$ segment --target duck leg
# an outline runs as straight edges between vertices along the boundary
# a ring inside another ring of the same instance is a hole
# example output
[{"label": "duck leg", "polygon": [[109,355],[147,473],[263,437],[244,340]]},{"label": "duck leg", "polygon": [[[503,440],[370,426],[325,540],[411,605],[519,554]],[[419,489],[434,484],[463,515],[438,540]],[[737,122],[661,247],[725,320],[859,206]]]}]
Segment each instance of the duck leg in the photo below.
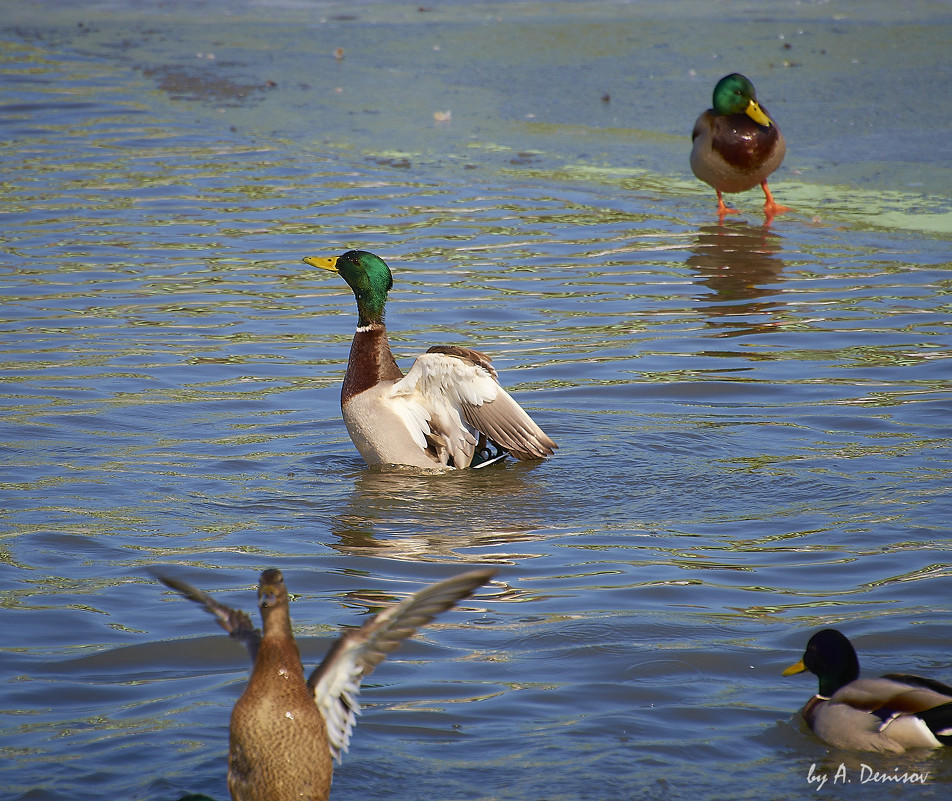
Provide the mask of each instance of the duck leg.
[{"label": "duck leg", "polygon": [[718,189],[715,189],[718,201],[718,212],[719,220],[722,221],[726,215],[739,213],[737,209],[731,208],[724,203],[722,191]]},{"label": "duck leg", "polygon": [[761,184],[765,197],[764,212],[768,220],[773,218],[777,214],[792,211],[792,208],[778,204],[774,199],[769,189],[766,178]]}]

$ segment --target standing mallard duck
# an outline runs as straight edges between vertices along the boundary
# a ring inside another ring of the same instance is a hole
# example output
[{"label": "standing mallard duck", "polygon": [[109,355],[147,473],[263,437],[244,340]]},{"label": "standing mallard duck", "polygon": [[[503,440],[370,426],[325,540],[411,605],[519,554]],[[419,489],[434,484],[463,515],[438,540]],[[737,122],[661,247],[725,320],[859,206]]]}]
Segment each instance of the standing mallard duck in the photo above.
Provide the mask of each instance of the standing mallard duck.
[{"label": "standing mallard duck", "polygon": [[802,660],[783,671],[785,677],[808,670],[819,677],[819,691],[803,708],[802,713],[807,724],[823,740],[833,747],[857,750],[900,753],[917,748],[932,749],[952,744],[952,688],[933,680],[906,674],[886,674],[880,678],[860,679],[858,658],[850,641],[839,630],[827,629],[814,634],[808,643]]},{"label": "standing mallard duck", "polygon": [[305,681],[300,655],[292,634],[288,592],[280,571],[272,568],[261,573],[258,594],[264,632],[257,630],[245,612],[227,607],[189,584],[158,574],[160,581],[206,609],[230,635],[247,646],[253,665],[251,678],[231,713],[228,784],[233,801],[328,801],[334,762],[346,751],[359,709],[357,699],[362,679],[419,628],[490,580],[495,573],[491,568],[471,571],[429,586],[400,603],[387,607],[359,628],[346,630],[338,639],[321,663]]},{"label": "standing mallard duck", "polygon": [[714,188],[717,194],[719,218],[737,211],[724,205],[722,193],[739,193],[760,185],[766,197],[764,211],[768,219],[790,209],[776,203],[768,187],[767,179],[781,164],[785,155],[785,140],[778,127],[764,108],[758,104],[753,84],[743,75],[736,73],[723,77],[716,85],[713,94],[713,107],[702,113],[696,121],[692,134],[693,147],[690,160],[692,170],[697,177]]},{"label": "standing mallard duck", "polygon": [[355,446],[368,464],[393,464],[429,468],[481,466],[500,458],[508,452],[520,460],[539,459],[552,454],[557,446],[499,384],[489,357],[469,348],[435,346],[417,358],[405,377],[391,353],[384,321],[384,306],[393,281],[388,265],[379,257],[366,251],[350,251],[337,258],[304,258],[306,264],[339,273],[353,290],[357,302],[358,322],[342,387],[341,404],[344,421]]}]

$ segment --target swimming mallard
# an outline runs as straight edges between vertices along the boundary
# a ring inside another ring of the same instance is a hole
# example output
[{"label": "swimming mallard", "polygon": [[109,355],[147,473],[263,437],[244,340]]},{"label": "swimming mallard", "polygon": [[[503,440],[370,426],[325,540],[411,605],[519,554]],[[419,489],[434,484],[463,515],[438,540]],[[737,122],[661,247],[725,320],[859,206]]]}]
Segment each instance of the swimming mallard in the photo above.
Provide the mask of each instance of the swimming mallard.
[{"label": "swimming mallard", "polygon": [[933,680],[905,674],[887,674],[880,678],[860,679],[858,659],[854,647],[844,635],[835,629],[827,629],[814,634],[809,641],[802,660],[782,672],[787,676],[808,670],[819,677],[819,691],[803,708],[802,713],[809,727],[825,742],[836,748],[899,753],[916,748],[932,749],[952,744],[952,688]]},{"label": "swimming mallard", "polygon": [[405,377],[391,353],[384,321],[384,306],[393,281],[388,266],[380,257],[365,251],[350,251],[337,258],[304,258],[306,264],[339,273],[355,292],[359,321],[353,340],[341,395],[342,415],[354,445],[368,464],[397,464],[427,468],[483,466],[509,453],[521,460],[539,459],[552,454],[557,446],[499,384],[490,359],[483,353],[463,347],[434,346],[417,358]]},{"label": "swimming mallard", "polygon": [[305,680],[300,655],[291,630],[288,593],[281,572],[272,568],[261,573],[258,594],[264,633],[255,628],[246,613],[225,606],[187,583],[156,573],[163,583],[204,607],[231,636],[247,646],[253,665],[251,676],[231,715],[228,787],[234,801],[327,801],[335,758],[339,762],[348,745],[359,708],[357,700],[361,681],[403,640],[492,578],[496,571],[487,568],[471,571],[429,586],[399,603],[385,608],[359,628],[345,630],[313,673]]},{"label": "swimming mallard", "polygon": [[722,194],[746,191],[758,185],[762,187],[766,199],[764,210],[768,218],[791,209],[776,203],[768,187],[767,179],[782,163],[785,153],[785,140],[778,127],[763,107],[758,104],[754,87],[745,76],[735,73],[722,78],[716,85],[713,94],[713,107],[702,113],[696,121],[692,134],[693,147],[690,160],[692,170],[697,177],[714,188],[717,194],[719,216],[737,212],[725,205]]}]

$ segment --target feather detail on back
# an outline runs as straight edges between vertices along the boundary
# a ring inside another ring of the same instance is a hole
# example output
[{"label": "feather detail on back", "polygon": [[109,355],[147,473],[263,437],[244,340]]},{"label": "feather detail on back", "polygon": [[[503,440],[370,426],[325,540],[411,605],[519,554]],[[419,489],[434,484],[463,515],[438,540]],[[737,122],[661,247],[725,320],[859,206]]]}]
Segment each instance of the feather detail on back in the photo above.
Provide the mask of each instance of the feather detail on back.
[{"label": "feather detail on back", "polygon": [[926,687],[896,681],[883,677],[881,678],[860,678],[841,688],[831,697],[830,702],[834,704],[846,704],[854,708],[873,712],[886,711],[882,716],[889,717],[896,713],[915,714],[950,701],[952,697],[938,693]]},{"label": "feather detail on back", "polygon": [[490,373],[493,379],[498,380],[498,376],[489,356],[481,352],[474,349],[458,346],[432,346],[425,353],[440,353],[462,359],[470,362],[483,368]]},{"label": "feather detail on back", "polygon": [[926,688],[934,692],[952,699],[952,686],[931,678],[918,676],[912,674],[892,673],[882,675],[883,679],[910,685]]}]

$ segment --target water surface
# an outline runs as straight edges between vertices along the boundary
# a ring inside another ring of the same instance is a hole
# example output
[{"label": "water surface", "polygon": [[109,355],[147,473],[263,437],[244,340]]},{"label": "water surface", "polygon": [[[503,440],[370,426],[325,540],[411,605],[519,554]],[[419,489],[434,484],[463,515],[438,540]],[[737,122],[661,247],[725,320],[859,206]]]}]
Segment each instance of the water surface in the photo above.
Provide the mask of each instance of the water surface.
[{"label": "water surface", "polygon": [[[940,127],[952,108],[947,46],[951,16],[944,5],[840,4],[668,7],[646,3],[442,3],[432,8],[355,3],[113,4],[14,4],[2,25],[2,433],[2,784],[9,799],[174,799],[198,791],[224,801],[228,714],[247,677],[245,654],[194,606],[166,592],[147,573],[156,564],[251,612],[257,571],[273,565],[285,571],[305,662],[317,662],[340,624],[473,564],[499,566],[498,580],[404,647],[373,674],[362,696],[366,710],[334,783],[333,798],[547,799],[800,798],[815,794],[807,773],[846,764],[854,783],[824,787],[824,796],[945,798],[952,771],[945,755],[882,757],[831,752],[802,730],[794,713],[815,688],[810,677],[781,678],[816,628],[835,625],[854,638],[867,672],[912,671],[952,680],[949,642],[951,373],[949,144]],[[340,421],[339,390],[355,321],[353,298],[343,281],[299,262],[357,246],[380,253],[395,271],[387,322],[402,365],[431,344],[467,343],[492,354],[503,382],[562,447],[549,461],[443,475],[364,467]],[[688,134],[716,79],[735,68],[750,74],[791,144],[773,191],[796,210],[765,226],[756,192],[737,197],[742,214],[718,226],[711,192],[689,175]],[[860,784],[860,762],[882,771],[928,771],[926,785]]]}]

